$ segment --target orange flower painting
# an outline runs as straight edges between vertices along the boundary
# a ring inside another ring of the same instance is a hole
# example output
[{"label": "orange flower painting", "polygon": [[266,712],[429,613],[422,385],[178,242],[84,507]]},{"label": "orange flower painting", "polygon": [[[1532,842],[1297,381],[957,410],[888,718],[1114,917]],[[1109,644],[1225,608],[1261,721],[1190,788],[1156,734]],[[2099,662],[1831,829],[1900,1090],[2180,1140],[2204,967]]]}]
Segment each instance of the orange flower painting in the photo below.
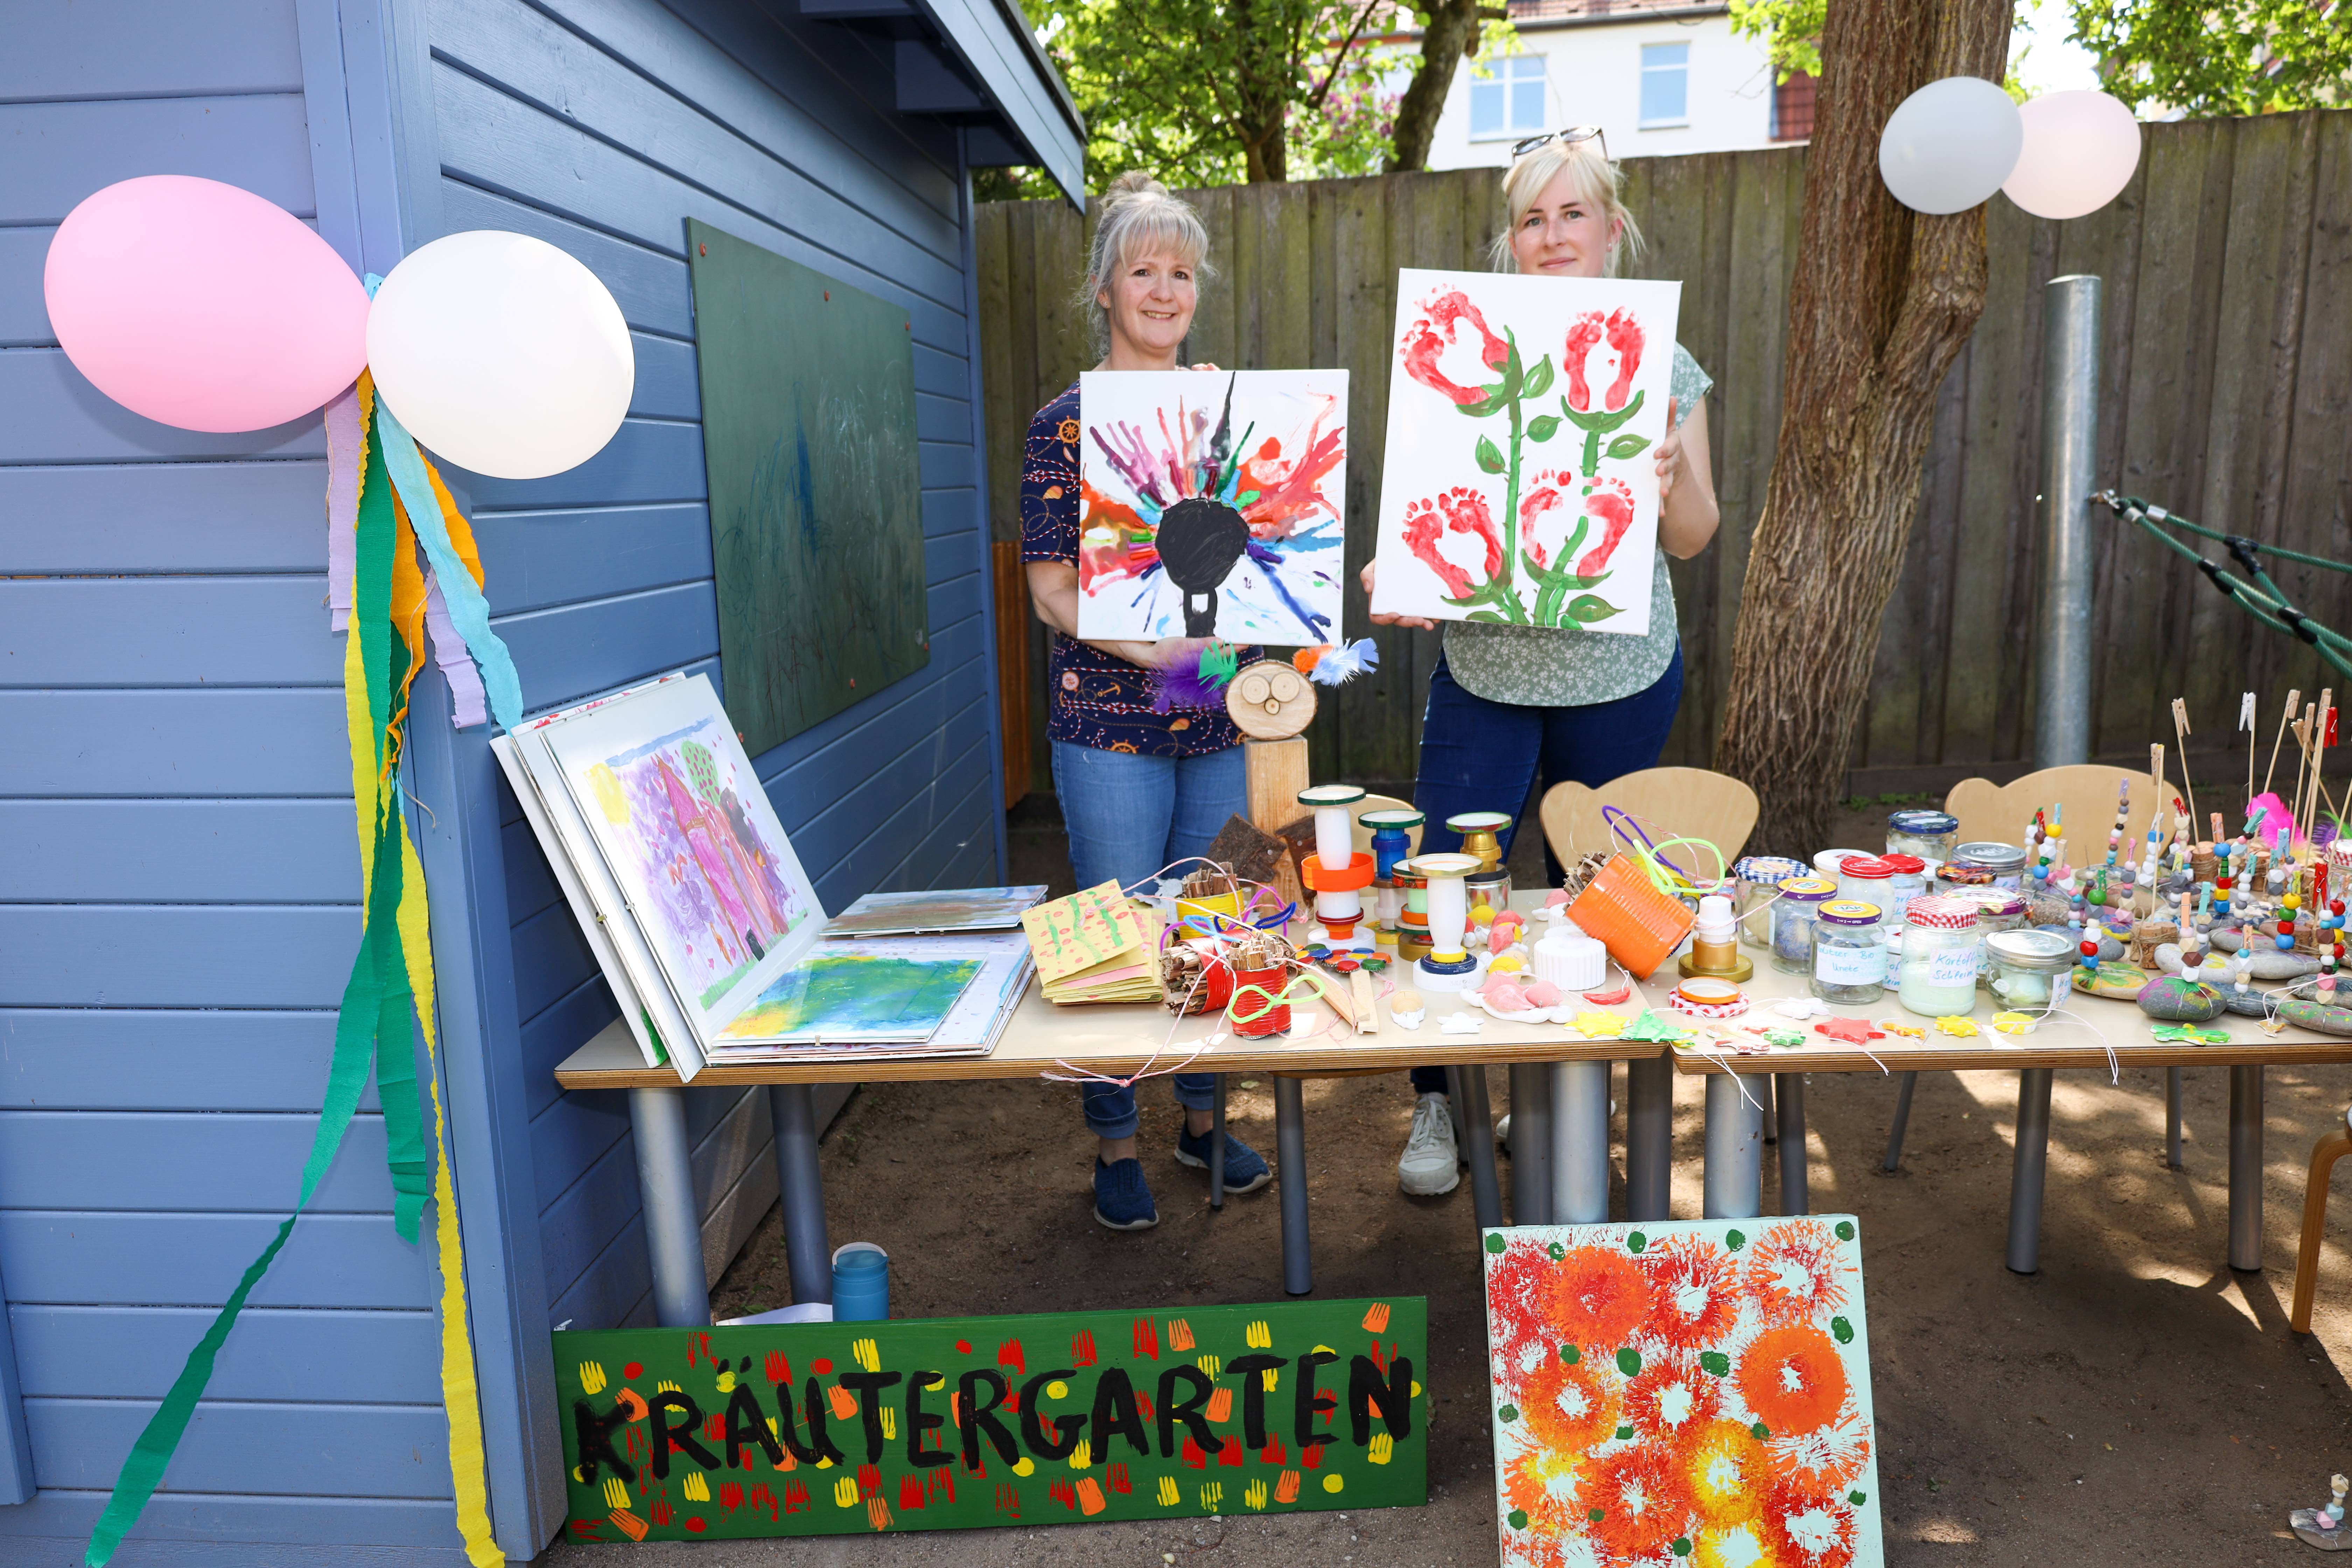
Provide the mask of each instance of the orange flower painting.
[{"label": "orange flower painting", "polygon": [[1858,1227],[1851,1215],[1496,1229],[1484,1237],[1501,1556],[1505,1568],[1769,1563],[1776,1568],[1882,1568],[1883,1556]]}]

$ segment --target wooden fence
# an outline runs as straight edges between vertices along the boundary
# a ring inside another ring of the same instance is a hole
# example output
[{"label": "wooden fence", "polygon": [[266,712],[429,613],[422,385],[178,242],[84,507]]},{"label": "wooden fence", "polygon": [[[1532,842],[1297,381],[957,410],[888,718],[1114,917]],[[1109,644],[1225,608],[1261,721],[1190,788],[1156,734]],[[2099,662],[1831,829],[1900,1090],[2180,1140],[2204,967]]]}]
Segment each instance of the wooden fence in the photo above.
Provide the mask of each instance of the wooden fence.
[{"label": "wooden fence", "polygon": [[[1883,624],[1869,705],[1852,762],[1857,789],[1935,789],[1972,772],[2005,778],[2023,771],[2032,736],[2042,286],[2054,276],[2089,272],[2105,279],[2098,479],[2210,525],[2337,559],[2352,559],[2352,110],[2147,126],[2143,163],[2129,190],[2101,213],[2063,224],[2033,220],[2000,196],[1989,205],[1990,296],[1984,318],[1945,385],[1905,572]],[[1398,268],[1479,268],[1503,215],[1492,170],[1189,192],[1213,235],[1213,267],[1190,344],[1192,358],[1232,368],[1344,367],[1351,372],[1347,636],[1370,631],[1352,574],[1370,553],[1377,510]],[[1679,338],[1716,380],[1709,412],[1723,532],[1710,550],[1672,568],[1687,667],[1686,696],[1665,760],[1705,764],[1718,730],[1743,569],[1777,441],[1787,305],[1799,229],[1803,149],[1628,161],[1626,198],[1651,242],[1637,273],[1685,282]],[[2273,723],[2286,686],[2320,686],[2316,657],[2252,622],[2175,555],[2095,510],[2096,607],[2094,731],[2098,754],[2144,763],[2149,740],[2170,741],[2169,699],[2188,697],[2199,752],[2226,753],[2242,689],[2260,689]],[[978,224],[991,521],[996,540],[1018,539],[1021,450],[1031,415],[1087,365],[1085,321],[1068,302],[1082,268],[1086,224],[1065,204],[984,205]],[[1318,777],[1409,780],[1436,634],[1381,629],[1381,668],[1340,690],[1311,731]],[[2352,630],[2352,577],[2291,566],[2273,574],[2302,606],[2338,631]],[[1032,618],[1025,733],[1044,782],[1043,631]]]}]

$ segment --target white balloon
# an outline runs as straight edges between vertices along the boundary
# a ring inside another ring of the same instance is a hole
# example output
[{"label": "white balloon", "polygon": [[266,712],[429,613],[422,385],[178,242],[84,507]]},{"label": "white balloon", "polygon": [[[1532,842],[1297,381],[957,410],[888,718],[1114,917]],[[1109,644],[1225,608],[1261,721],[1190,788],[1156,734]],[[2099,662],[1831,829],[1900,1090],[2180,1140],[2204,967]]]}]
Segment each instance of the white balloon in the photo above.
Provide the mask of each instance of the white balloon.
[{"label": "white balloon", "polygon": [[2129,184],[2141,153],[2141,130],[2130,109],[2111,96],[2090,89],[2048,94],[2028,101],[2021,110],[2023,141],[2019,163],[2001,188],[2020,208],[2041,218],[2063,219],[2083,216],[2106,205]]},{"label": "white balloon", "polygon": [[626,323],[614,297],[581,262],[554,246],[518,233],[482,230],[448,235],[412,252],[383,279],[370,308],[367,354],[379,395],[418,441],[437,456],[476,473],[513,479],[542,478],[575,467],[604,448],[625,417],[634,388],[634,352]]},{"label": "white balloon", "polygon": [[1981,78],[1949,77],[1927,84],[1906,99],[1891,115],[1880,140],[1879,164],[1883,179],[1898,202],[1921,213],[1949,215],[1986,202],[2010,175],[2019,158],[2023,133],[2018,110],[2002,87]]}]

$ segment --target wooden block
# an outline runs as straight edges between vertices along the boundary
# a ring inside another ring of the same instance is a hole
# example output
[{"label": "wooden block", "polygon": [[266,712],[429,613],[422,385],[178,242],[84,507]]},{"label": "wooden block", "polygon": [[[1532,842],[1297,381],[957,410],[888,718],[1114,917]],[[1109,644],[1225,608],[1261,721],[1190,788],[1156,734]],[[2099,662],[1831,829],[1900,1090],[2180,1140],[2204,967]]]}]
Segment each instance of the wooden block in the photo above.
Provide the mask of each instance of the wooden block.
[{"label": "wooden block", "polygon": [[[1250,817],[1255,827],[1275,835],[1299,815],[1297,795],[1311,784],[1308,742],[1296,737],[1287,740],[1244,742]],[[1277,862],[1274,883],[1286,899],[1299,903],[1304,910],[1304,891],[1294,868],[1286,858]]]},{"label": "wooden block", "polygon": [[1208,859],[1229,866],[1236,877],[1246,881],[1269,882],[1282,861],[1286,846],[1279,837],[1263,830],[1236,814],[1229,818],[1205,853]]},{"label": "wooden block", "polygon": [[1349,994],[1358,1034],[1376,1034],[1378,1029],[1374,992],[1370,975],[1360,968],[1349,974]]}]

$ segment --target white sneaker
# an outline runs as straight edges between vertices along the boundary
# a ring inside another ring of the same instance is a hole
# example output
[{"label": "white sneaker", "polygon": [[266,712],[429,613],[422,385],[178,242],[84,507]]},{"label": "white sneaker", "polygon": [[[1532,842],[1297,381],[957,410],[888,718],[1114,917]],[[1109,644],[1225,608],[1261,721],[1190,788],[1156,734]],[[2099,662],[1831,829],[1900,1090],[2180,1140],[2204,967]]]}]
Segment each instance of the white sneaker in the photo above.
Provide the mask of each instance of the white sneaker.
[{"label": "white sneaker", "polygon": [[[1500,1152],[1507,1158],[1511,1153],[1509,1140],[1509,1130],[1512,1118],[1508,1112],[1496,1121],[1494,1131],[1495,1141]],[[2352,1110],[2348,1110],[2347,1114],[2352,1114]]]},{"label": "white sneaker", "polygon": [[1444,1094],[1432,1092],[1420,1095],[1414,1111],[1411,1132],[1398,1166],[1400,1186],[1408,1195],[1433,1196],[1451,1192],[1460,1184],[1459,1161],[1448,1100]]}]

